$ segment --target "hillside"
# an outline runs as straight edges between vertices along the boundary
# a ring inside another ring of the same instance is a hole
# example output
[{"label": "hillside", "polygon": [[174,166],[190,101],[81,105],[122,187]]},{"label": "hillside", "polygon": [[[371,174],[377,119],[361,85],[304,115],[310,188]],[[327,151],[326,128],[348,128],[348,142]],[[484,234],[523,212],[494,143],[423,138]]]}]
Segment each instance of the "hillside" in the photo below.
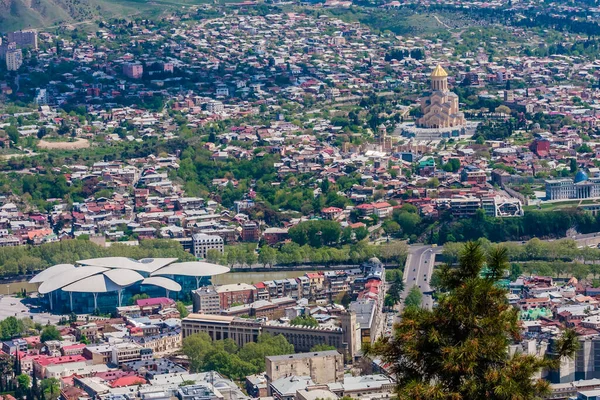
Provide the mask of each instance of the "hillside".
[{"label": "hillside", "polygon": [[0,0],[0,32],[30,28],[42,28],[64,23],[71,23],[112,17],[116,16],[123,17],[147,11],[156,14],[166,10],[175,5],[167,1],[153,2],[142,0],[128,0],[124,1],[118,0]]}]

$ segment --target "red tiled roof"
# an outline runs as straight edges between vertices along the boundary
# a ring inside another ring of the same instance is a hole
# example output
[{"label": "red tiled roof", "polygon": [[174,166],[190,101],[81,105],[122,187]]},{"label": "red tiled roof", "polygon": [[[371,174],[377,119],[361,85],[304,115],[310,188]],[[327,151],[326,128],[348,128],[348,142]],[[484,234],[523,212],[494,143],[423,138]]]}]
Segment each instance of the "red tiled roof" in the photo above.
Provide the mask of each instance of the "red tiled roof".
[{"label": "red tiled roof", "polygon": [[130,386],[142,384],[146,384],[147,382],[145,379],[139,376],[130,376],[126,377],[122,377],[115,380],[111,382],[110,386],[113,388]]}]

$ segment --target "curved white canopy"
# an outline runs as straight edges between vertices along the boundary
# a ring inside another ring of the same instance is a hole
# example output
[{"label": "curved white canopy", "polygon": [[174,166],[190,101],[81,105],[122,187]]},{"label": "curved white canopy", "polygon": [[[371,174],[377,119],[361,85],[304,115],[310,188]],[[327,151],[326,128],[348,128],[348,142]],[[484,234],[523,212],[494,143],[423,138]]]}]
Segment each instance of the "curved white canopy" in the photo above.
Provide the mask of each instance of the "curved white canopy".
[{"label": "curved white canopy", "polygon": [[68,270],[53,276],[43,282],[38,289],[39,294],[46,294],[91,276],[107,271],[109,268],[97,267],[78,267],[72,270]]},{"label": "curved white canopy", "polygon": [[77,261],[80,264],[90,266],[96,266],[109,268],[128,269],[149,273],[176,261],[177,261],[177,258],[150,258],[139,260],[139,261],[124,257],[105,257],[101,258],[97,258]]},{"label": "curved white canopy", "polygon": [[145,278],[138,272],[133,270],[125,269],[111,269],[107,271],[102,274],[111,280],[111,281],[120,286],[129,286],[139,281],[141,281]]},{"label": "curved white canopy", "polygon": [[158,276],[155,276],[144,279],[141,283],[145,285],[150,285],[162,287],[170,291],[180,291],[182,288],[180,284],[168,278]]},{"label": "curved white canopy", "polygon": [[205,276],[213,276],[226,273],[231,270],[227,267],[211,263],[196,261],[188,262],[174,263],[159,269],[151,273],[151,276],[168,275],[178,275],[198,277]]},{"label": "curved white canopy", "polygon": [[28,283],[41,283],[55,275],[60,274],[67,271],[72,270],[76,268],[73,264],[57,264],[42,271],[33,277]]},{"label": "curved white canopy", "polygon": [[119,290],[123,288],[123,286],[118,285],[113,282],[102,274],[97,274],[83,279],[61,288],[62,290],[67,292],[90,293],[102,293],[111,292]]}]

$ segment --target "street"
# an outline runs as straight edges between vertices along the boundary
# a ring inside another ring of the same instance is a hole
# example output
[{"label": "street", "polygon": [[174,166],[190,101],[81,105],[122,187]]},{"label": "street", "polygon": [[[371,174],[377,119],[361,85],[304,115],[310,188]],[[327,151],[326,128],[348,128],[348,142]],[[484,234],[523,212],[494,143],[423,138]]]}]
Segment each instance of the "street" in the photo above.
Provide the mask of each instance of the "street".
[{"label": "street", "polygon": [[409,247],[409,253],[406,262],[404,272],[404,279],[405,287],[401,297],[402,301],[400,307],[403,307],[403,301],[412,287],[416,285],[423,294],[423,300],[422,305],[426,308],[431,309],[433,305],[433,299],[431,295],[431,289],[429,283],[434,267],[436,254],[441,254],[443,247],[433,247],[429,245],[415,245]]}]

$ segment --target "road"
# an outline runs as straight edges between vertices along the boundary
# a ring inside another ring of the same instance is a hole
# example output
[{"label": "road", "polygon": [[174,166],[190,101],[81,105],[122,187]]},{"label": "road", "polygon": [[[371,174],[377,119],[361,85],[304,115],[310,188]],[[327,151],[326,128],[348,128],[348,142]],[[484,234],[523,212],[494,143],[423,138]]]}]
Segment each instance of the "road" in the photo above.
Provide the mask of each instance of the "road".
[{"label": "road", "polygon": [[423,294],[423,306],[429,309],[433,307],[433,300],[430,293],[431,289],[429,283],[433,271],[436,254],[441,254],[443,247],[435,247],[428,245],[413,245],[409,247],[409,251],[405,266],[403,280],[404,278],[405,288],[402,295],[401,308],[404,299],[412,287],[416,285]]}]

